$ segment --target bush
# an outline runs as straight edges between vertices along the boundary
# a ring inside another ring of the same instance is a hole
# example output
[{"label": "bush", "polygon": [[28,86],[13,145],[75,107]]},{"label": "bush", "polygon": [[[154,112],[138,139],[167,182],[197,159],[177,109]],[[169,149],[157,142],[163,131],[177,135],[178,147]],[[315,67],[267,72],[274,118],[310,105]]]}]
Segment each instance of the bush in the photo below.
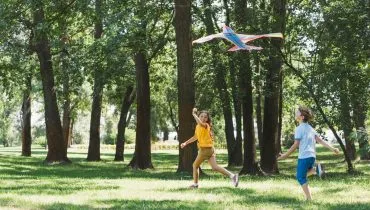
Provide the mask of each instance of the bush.
[{"label": "bush", "polygon": [[77,132],[76,131],[73,135],[73,144],[82,144],[83,142],[83,137],[81,133]]},{"label": "bush", "polygon": [[103,144],[114,145],[115,143],[115,136],[111,134],[109,135],[105,135],[103,138]]},{"label": "bush", "polygon": [[127,128],[126,127],[125,136],[125,144],[130,144],[134,143],[136,138],[136,134],[135,130]]},{"label": "bush", "polygon": [[39,136],[37,137],[33,140],[33,144],[40,145],[42,147],[46,148],[47,143],[46,138],[45,136]]}]

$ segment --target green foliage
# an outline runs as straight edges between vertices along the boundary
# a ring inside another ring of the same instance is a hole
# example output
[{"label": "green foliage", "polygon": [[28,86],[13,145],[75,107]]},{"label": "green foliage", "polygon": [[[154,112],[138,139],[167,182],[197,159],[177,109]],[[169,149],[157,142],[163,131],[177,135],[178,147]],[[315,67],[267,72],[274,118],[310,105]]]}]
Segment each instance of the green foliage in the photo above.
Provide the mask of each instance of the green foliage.
[{"label": "green foliage", "polygon": [[72,137],[73,139],[73,144],[81,144],[85,142],[83,142],[83,138],[82,134],[76,131],[75,130]]},{"label": "green foliage", "polygon": [[46,148],[47,143],[46,136],[37,136],[37,137],[33,139],[33,143],[34,145],[38,145],[44,148]]},{"label": "green foliage", "polygon": [[130,144],[134,143],[136,138],[136,134],[135,130],[134,130],[127,128],[126,127],[125,136],[125,144]]}]

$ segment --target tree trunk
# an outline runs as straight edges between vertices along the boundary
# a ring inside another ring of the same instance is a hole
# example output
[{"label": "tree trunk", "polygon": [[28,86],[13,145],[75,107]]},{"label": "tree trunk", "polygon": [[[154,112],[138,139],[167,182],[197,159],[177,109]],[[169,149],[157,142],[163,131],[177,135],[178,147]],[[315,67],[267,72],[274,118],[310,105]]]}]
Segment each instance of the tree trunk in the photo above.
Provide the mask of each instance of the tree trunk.
[{"label": "tree trunk", "polygon": [[68,56],[63,53],[62,54],[62,58],[63,78],[63,94],[64,98],[63,109],[63,127],[62,125],[63,130],[63,134],[65,145],[66,152],[67,152],[68,144],[70,137],[71,113],[71,106],[69,94],[70,90],[69,85],[69,75],[68,71],[65,67],[66,64],[64,63],[67,62],[63,60],[63,56]]},{"label": "tree trunk", "polygon": [[261,92],[262,85],[261,82],[262,78],[260,74],[261,74],[259,57],[256,53],[255,58],[256,70],[257,74],[259,74],[255,81],[256,93],[256,117],[258,136],[258,144],[260,149],[263,135],[263,125],[262,116],[261,99],[262,101]]},{"label": "tree trunk", "polygon": [[253,109],[252,84],[252,70],[250,66],[250,60],[248,52],[244,53],[241,67],[240,71],[243,72],[240,77],[243,82],[241,84],[241,89],[243,94],[242,97],[243,122],[244,142],[244,158],[243,167],[240,172],[240,174],[250,174],[254,175],[260,173],[260,169],[256,160],[256,151],[254,130]]},{"label": "tree trunk", "polygon": [[72,144],[73,126],[74,128],[74,120],[72,117],[71,122],[69,128],[69,132],[68,145],[67,143],[68,148],[70,148]]},{"label": "tree trunk", "polygon": [[163,128],[162,132],[163,130],[163,141],[169,140],[169,131],[168,127],[164,128]]},{"label": "tree trunk", "polygon": [[35,49],[37,53],[40,64],[40,69],[43,89],[44,97],[46,132],[48,151],[45,161],[49,163],[56,162],[71,162],[67,157],[65,149],[65,145],[63,139],[63,135],[59,112],[57,104],[57,99],[55,91],[53,68],[52,63],[52,59],[49,42],[46,32],[43,28],[38,26],[45,24],[45,20],[43,6],[42,2],[35,2],[33,10],[33,15],[35,27]]},{"label": "tree trunk", "polygon": [[281,139],[282,125],[282,121],[283,103],[283,73],[282,71],[279,77],[279,87],[280,85],[279,92],[279,101],[278,118],[278,132],[276,144],[276,154],[282,153],[280,152],[282,151],[281,144]]},{"label": "tree trunk", "polygon": [[348,95],[349,95],[347,84],[348,80],[344,79],[345,80],[341,81],[339,85],[340,89],[339,93],[340,95],[340,119],[341,125],[343,132],[343,136],[345,140],[346,145],[346,149],[350,159],[355,161],[356,157],[356,150],[354,142],[354,140],[349,138],[352,131],[353,127],[351,120],[350,111],[350,107]]},{"label": "tree trunk", "polygon": [[146,60],[144,52],[138,52],[135,56],[136,81],[137,93],[137,119],[135,149],[134,155],[131,161],[128,166],[137,169],[142,169],[153,168],[151,160],[151,149],[150,116],[150,94],[149,79],[148,64]]},{"label": "tree trunk", "polygon": [[[194,120],[191,113],[195,103],[194,79],[193,70],[193,64],[191,30],[191,1],[187,0],[175,0],[175,18],[174,20],[176,36],[177,54],[178,82],[178,100],[179,130],[178,135],[179,145],[194,135]],[[192,144],[183,149],[179,149],[179,163],[177,171],[180,172],[192,172],[192,164],[197,154],[196,144]]]},{"label": "tree trunk", "polygon": [[[268,173],[279,173],[276,157],[276,144],[278,137],[279,121],[278,123],[279,113],[279,100],[280,80],[282,64],[282,59],[279,53],[279,49],[283,46],[283,41],[279,39],[272,39],[271,43],[275,47],[271,49],[270,55],[268,71],[266,77],[266,92],[264,104],[264,122],[270,122],[263,124],[263,138],[261,150],[261,166],[264,171]],[[285,29],[286,0],[272,0],[271,4],[273,19],[272,27],[272,31],[279,31],[284,33]]]},{"label": "tree trunk", "polygon": [[133,86],[128,86],[124,95],[123,100],[121,106],[121,110],[119,122],[117,128],[116,149],[115,157],[114,161],[124,161],[124,155],[125,135],[125,130],[127,125],[126,122],[128,112],[130,107],[134,100],[136,95],[136,91],[134,90]]},{"label": "tree trunk", "polygon": [[242,142],[242,118],[241,101],[239,97],[239,87],[237,83],[236,71],[236,67],[233,60],[236,56],[229,56],[230,75],[231,79],[230,80],[232,92],[232,98],[234,107],[236,128],[236,137],[233,154],[233,161],[237,164],[235,165],[240,165],[243,163]]},{"label": "tree trunk", "polygon": [[[90,136],[88,152],[87,161],[100,161],[100,122],[102,106],[102,99],[104,86],[104,82],[102,76],[101,65],[95,65],[94,74],[94,79],[93,98],[91,114],[90,129]],[[95,12],[97,16],[95,24],[95,32],[94,37],[96,41],[101,38],[103,32],[102,15],[102,0],[95,0]]]},{"label": "tree trunk", "polygon": [[[236,165],[240,165],[235,160],[233,152],[234,152],[235,142],[234,129],[232,117],[232,113],[229,94],[227,90],[226,74],[225,69],[227,69],[224,64],[223,64],[217,49],[213,45],[211,49],[213,56],[212,61],[216,74],[215,82],[215,86],[218,92],[222,106],[224,118],[225,126],[225,132],[227,145],[228,155],[228,165],[231,166]],[[211,0],[204,0],[204,9],[205,7],[204,13],[205,17],[204,22],[206,26],[206,30],[208,35],[216,33],[213,26],[211,6]]]},{"label": "tree trunk", "polygon": [[[242,174],[255,174],[259,171],[258,166],[256,159],[256,155],[255,138],[254,131],[253,108],[252,85],[252,72],[250,60],[250,56],[249,52],[243,51],[238,53],[237,60],[239,71],[239,94],[241,98],[242,106],[243,131],[244,135],[244,156],[243,167],[240,172]],[[247,24],[251,24],[250,13],[251,10],[248,10],[248,4],[247,0],[236,0],[235,3],[235,18],[238,29],[236,30],[246,30]],[[246,19],[248,19],[248,23]]]},{"label": "tree trunk", "polygon": [[[236,126],[234,131],[234,127],[233,128],[233,135],[235,139],[235,141],[232,152],[231,153],[231,162],[236,165],[240,167],[243,163],[242,142],[242,134],[241,103],[238,97],[238,88],[236,76],[236,68],[234,64],[234,58],[232,55],[228,55],[228,63],[230,71],[231,96],[233,102],[233,106],[234,107],[230,108],[232,113],[232,109],[234,109],[235,115],[235,122]],[[228,25],[230,24],[230,9],[228,4],[228,0],[223,0],[223,4],[225,9],[225,24]],[[236,136],[235,133],[235,129],[236,131]],[[234,126],[234,122],[233,125]]]},{"label": "tree trunk", "polygon": [[349,78],[349,86],[351,94],[351,100],[353,116],[353,120],[356,130],[357,134],[357,138],[359,143],[360,159],[363,160],[370,160],[370,154],[368,138],[368,133],[367,135],[365,120],[366,122],[366,114],[368,110],[369,104],[368,100],[370,93],[366,89],[367,85],[365,84],[370,81],[368,80],[364,82],[362,81],[358,81],[358,78],[361,77],[365,78],[365,75],[361,75],[361,72],[357,71],[355,74]]},{"label": "tree trunk", "polygon": [[31,95],[32,83],[31,85],[32,77],[30,73],[28,77],[27,75],[26,84],[26,88],[24,91],[22,109],[22,156],[31,156],[31,145],[32,141],[31,130]]}]

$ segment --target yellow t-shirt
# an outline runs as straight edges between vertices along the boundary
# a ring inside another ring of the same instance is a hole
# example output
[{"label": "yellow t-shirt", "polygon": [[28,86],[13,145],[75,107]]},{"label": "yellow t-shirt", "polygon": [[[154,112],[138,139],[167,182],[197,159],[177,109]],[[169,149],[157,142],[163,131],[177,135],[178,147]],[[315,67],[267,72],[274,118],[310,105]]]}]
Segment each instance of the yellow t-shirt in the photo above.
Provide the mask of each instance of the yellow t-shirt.
[{"label": "yellow t-shirt", "polygon": [[211,127],[207,124],[206,128],[198,124],[196,127],[195,132],[195,136],[198,140],[198,147],[213,147],[213,138],[211,134]]}]

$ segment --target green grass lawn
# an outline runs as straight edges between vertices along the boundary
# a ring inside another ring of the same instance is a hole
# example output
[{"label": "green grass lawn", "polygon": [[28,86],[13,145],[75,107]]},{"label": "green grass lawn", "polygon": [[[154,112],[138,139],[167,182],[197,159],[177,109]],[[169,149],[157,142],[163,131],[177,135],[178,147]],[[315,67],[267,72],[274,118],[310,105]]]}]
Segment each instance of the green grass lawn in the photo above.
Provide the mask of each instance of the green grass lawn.
[{"label": "green grass lawn", "polygon": [[[268,177],[250,176],[241,176],[239,187],[234,189],[229,179],[211,171],[207,163],[202,166],[207,174],[200,178],[200,188],[195,190],[187,188],[193,182],[190,175],[176,173],[178,158],[178,150],[153,151],[152,158],[155,169],[151,170],[132,170],[126,167],[132,156],[132,150],[126,151],[125,162],[113,162],[114,151],[103,150],[100,162],[86,162],[86,150],[69,148],[68,156],[74,163],[67,165],[44,165],[43,161],[46,156],[46,151],[41,148],[32,148],[32,157],[21,157],[19,147],[6,148],[0,147],[0,209],[7,209],[370,209],[370,162],[355,162],[355,168],[360,172],[349,176],[342,156],[333,156],[329,150],[318,147],[318,160],[326,165],[327,175],[324,179],[310,176],[309,180],[314,200],[310,202],[305,202],[302,190],[295,179],[296,153],[288,159],[279,163],[280,174]],[[223,166],[227,164],[225,151],[220,150],[217,155],[218,163]],[[229,168],[235,173],[241,168]]]}]

